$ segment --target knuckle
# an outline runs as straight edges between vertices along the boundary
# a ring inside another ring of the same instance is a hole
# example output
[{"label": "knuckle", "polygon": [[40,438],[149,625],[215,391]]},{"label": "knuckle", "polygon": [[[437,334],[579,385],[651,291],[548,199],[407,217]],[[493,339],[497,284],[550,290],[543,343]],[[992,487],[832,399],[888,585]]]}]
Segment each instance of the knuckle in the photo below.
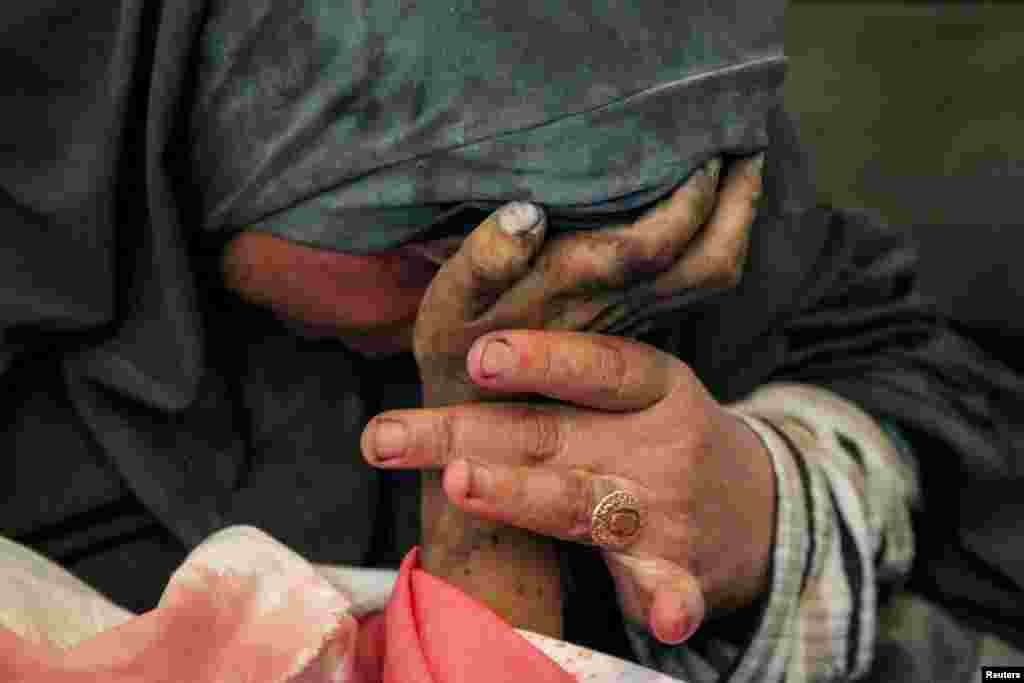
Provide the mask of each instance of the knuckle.
[{"label": "knuckle", "polygon": [[577,353],[559,353],[548,351],[543,372],[547,382],[565,385],[576,385],[588,387],[590,392],[601,398],[619,399],[625,394],[629,370],[626,357],[618,347],[595,338],[589,351]]},{"label": "knuckle", "polygon": [[550,342],[539,345],[538,362],[536,373],[539,380],[546,384],[550,383],[556,379],[555,374],[557,370],[555,360],[555,351]]},{"label": "knuckle", "polygon": [[620,241],[618,248],[620,254],[617,260],[623,276],[619,278],[627,282],[657,275],[668,269],[675,260],[677,249],[672,238],[676,234],[672,231],[666,231],[668,237]]},{"label": "knuckle", "polygon": [[593,483],[587,475],[576,471],[572,471],[567,474],[566,481],[566,496],[565,517],[562,523],[568,537],[573,540],[582,541],[590,540],[591,515],[596,504],[596,499]]},{"label": "knuckle", "polygon": [[555,283],[555,291],[576,293],[618,286],[622,280],[623,267],[621,249],[619,242],[600,238],[597,234],[580,236],[576,239],[562,241],[552,255],[547,272],[551,282]]},{"label": "knuckle", "polygon": [[448,463],[458,459],[460,450],[458,434],[462,427],[463,420],[455,413],[444,413],[436,423],[431,446],[435,449],[435,454],[438,460],[443,463]]},{"label": "knuckle", "polygon": [[524,446],[524,452],[527,464],[536,464],[552,460],[562,454],[564,446],[564,434],[561,418],[547,411],[532,406],[525,409],[523,417],[526,424],[526,442]]},{"label": "knuckle", "polygon": [[615,241],[596,245],[591,251],[590,261],[586,270],[586,279],[581,282],[582,288],[589,291],[596,291],[620,288],[639,276],[636,270],[644,270],[644,258],[642,254],[634,256],[640,252],[635,248],[628,247],[629,242]]},{"label": "knuckle", "polygon": [[562,284],[565,289],[574,289],[579,285],[591,280],[593,276],[592,260],[589,256],[585,241],[566,241],[562,243],[551,261],[551,271],[552,279]]},{"label": "knuckle", "polygon": [[538,260],[537,266],[546,291],[552,294],[563,293],[571,289],[570,269],[571,253],[564,247],[567,243],[563,238],[551,243]]},{"label": "knuckle", "polygon": [[628,367],[626,359],[621,349],[616,346],[598,342],[595,353],[590,356],[589,367],[584,367],[583,372],[595,381],[603,394],[607,394],[610,398],[619,398],[624,395],[627,382]]}]

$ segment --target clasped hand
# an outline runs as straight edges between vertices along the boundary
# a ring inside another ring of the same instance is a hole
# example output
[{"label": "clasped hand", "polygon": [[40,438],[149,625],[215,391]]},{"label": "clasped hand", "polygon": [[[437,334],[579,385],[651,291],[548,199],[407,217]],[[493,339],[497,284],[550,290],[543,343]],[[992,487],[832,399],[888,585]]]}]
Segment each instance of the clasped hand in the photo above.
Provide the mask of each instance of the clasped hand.
[{"label": "clasped hand", "polygon": [[436,275],[421,305],[414,336],[414,349],[423,381],[424,409],[389,411],[373,418],[362,436],[363,455],[374,467],[444,471],[440,482],[448,502],[470,515],[569,541],[591,544],[591,517],[596,503],[613,490],[634,494],[646,511],[645,524],[628,548],[602,550],[624,613],[666,643],[683,642],[709,614],[747,606],[767,589],[775,488],[770,460],[759,440],[740,420],[724,410],[684,362],[647,344],[601,333],[643,299],[659,301],[687,291],[717,292],[739,282],[761,183],[759,158],[733,162],[720,185],[717,164],[712,161],[645,217],[627,226],[561,235],[545,243],[543,215],[532,204],[507,204],[473,231]]}]

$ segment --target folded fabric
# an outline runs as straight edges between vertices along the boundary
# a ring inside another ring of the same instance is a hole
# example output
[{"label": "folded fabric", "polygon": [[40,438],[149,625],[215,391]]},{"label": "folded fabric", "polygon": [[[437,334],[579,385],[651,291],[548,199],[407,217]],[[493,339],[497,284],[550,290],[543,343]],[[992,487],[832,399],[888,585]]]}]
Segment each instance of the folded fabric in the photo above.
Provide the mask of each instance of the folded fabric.
[{"label": "folded fabric", "polygon": [[414,549],[404,558],[392,597],[384,612],[369,617],[360,634],[359,678],[368,683],[474,683],[481,681],[496,683],[519,683],[523,681],[542,683],[575,683],[575,679],[527,641],[492,611],[447,583],[417,568],[418,549]]},{"label": "folded fabric", "polygon": [[385,608],[356,620],[358,598],[333,575],[332,580],[300,556],[262,532],[250,527],[234,527],[219,531],[198,547],[172,576],[158,606],[70,646],[37,630],[0,628],[0,680],[9,683],[425,683],[509,682],[568,683],[585,678],[594,681],[666,682],[671,680],[650,670],[564,643],[514,630],[489,609],[438,578],[418,569],[418,548],[407,553]]},{"label": "folded fabric", "polygon": [[354,680],[350,673],[358,623],[348,611],[350,599],[327,581],[308,562],[262,532],[248,527],[232,527],[215,534],[194,550],[172,577],[157,607],[63,651],[47,640],[33,642],[0,628],[0,680],[13,683],[235,683],[336,683]]}]

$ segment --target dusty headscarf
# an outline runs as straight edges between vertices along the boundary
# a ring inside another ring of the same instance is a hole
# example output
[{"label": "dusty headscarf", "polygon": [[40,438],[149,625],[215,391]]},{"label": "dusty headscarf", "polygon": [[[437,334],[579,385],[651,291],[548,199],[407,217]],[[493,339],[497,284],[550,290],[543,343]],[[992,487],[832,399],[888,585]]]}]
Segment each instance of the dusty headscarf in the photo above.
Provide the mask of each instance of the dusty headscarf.
[{"label": "dusty headscarf", "polygon": [[662,197],[713,154],[750,152],[767,146],[766,114],[777,103],[783,73],[781,1],[746,0],[712,6],[704,2],[450,3],[271,2],[213,2],[199,51],[197,93],[192,110],[194,169],[203,200],[205,228],[213,230],[261,229],[306,244],[359,253],[383,249],[422,236],[442,222],[454,230],[473,228],[479,212],[458,216],[467,207],[489,209],[511,199],[529,199],[547,207],[554,229],[587,226],[582,217],[603,218]]}]

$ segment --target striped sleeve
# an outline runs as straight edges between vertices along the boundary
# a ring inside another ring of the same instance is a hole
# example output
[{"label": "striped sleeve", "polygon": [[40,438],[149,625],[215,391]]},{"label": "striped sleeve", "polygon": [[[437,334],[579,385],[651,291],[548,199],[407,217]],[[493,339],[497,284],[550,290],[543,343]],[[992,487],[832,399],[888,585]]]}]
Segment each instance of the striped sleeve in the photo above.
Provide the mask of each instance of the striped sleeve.
[{"label": "striped sleeve", "polygon": [[776,525],[772,559],[772,582],[758,621],[740,643],[740,634],[714,634],[714,624],[705,627],[712,635],[680,646],[664,646],[639,628],[628,628],[637,655],[644,664],[693,683],[848,680],[865,674],[871,666],[877,629],[876,602],[880,585],[897,583],[909,572],[913,554],[910,510],[919,496],[916,469],[908,451],[877,422],[858,407],[831,392],[813,386],[787,383],[766,385],[742,402],[728,407],[757,433],[771,454],[777,485]]}]

